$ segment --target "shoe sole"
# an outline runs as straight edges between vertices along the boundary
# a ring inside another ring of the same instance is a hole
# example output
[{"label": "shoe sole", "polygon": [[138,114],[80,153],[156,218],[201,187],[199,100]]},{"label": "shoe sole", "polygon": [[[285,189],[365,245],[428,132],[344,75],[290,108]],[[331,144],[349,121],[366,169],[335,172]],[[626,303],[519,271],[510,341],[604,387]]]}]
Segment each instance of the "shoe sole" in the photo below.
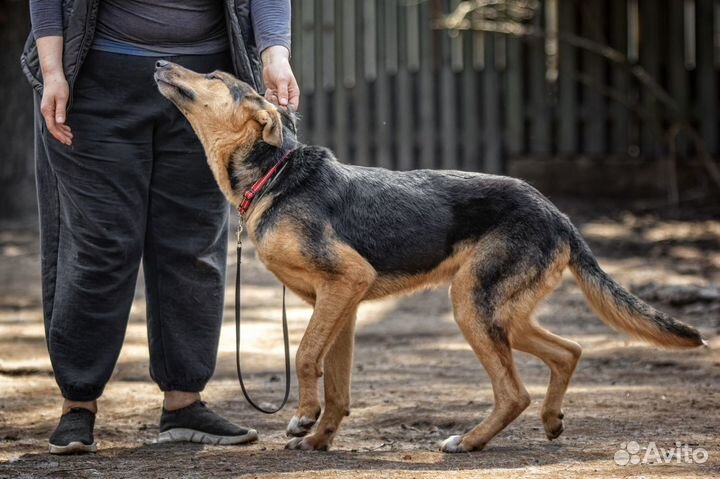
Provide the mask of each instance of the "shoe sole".
[{"label": "shoe sole", "polygon": [[95,442],[89,445],[83,443],[79,441],[74,441],[64,446],[55,445],[49,442],[49,450],[50,454],[62,455],[71,454],[89,453],[93,453],[97,451],[97,447]]},{"label": "shoe sole", "polygon": [[247,443],[256,441],[258,437],[257,431],[250,429],[245,435],[231,436],[223,436],[211,434],[191,429],[183,428],[175,428],[160,433],[158,437],[158,443],[179,442],[185,442],[218,445],[234,445]]}]

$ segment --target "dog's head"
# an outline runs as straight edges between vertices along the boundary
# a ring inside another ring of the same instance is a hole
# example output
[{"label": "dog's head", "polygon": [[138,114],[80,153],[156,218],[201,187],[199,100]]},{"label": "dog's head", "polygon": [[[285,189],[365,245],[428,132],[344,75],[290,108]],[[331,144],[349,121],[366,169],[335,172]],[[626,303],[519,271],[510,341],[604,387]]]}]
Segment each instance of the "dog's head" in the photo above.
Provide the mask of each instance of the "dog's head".
[{"label": "dog's head", "polygon": [[248,84],[227,73],[218,71],[207,74],[200,74],[173,63],[161,60],[156,63],[155,80],[161,94],[173,102],[187,118],[205,147],[226,143],[231,136],[237,147],[251,147],[259,141],[278,147],[282,147],[283,137],[283,118],[278,108],[260,95]]},{"label": "dog's head", "polygon": [[155,80],[161,94],[174,103],[189,121],[204,147],[211,168],[219,185],[230,201],[238,202],[234,185],[239,175],[252,166],[241,163],[260,142],[280,149],[283,145],[285,135],[287,141],[294,141],[295,131],[294,115],[287,113],[265,99],[246,83],[227,73],[218,71],[207,74],[201,74],[162,59],[156,63]]}]

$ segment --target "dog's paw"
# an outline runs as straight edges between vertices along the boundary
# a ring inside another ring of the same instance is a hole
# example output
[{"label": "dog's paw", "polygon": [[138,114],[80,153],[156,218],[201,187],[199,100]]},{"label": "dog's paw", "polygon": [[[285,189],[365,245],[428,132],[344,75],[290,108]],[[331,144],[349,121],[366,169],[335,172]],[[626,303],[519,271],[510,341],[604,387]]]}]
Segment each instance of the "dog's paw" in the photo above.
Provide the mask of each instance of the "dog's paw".
[{"label": "dog's paw", "polygon": [[304,417],[293,416],[288,425],[286,431],[286,435],[289,437],[301,437],[305,436],[309,433],[316,422],[316,419],[311,418],[302,416]]},{"label": "dog's paw", "polygon": [[462,443],[462,436],[458,435],[453,435],[448,438],[441,443],[440,448],[441,451],[447,453],[458,453],[469,452]]},{"label": "dog's paw", "polygon": [[563,433],[564,429],[564,423],[563,421],[564,415],[561,411],[559,414],[549,414],[543,416],[543,424],[545,431],[548,440],[553,440],[559,437]]},{"label": "dog's paw", "polygon": [[327,442],[323,441],[314,441],[312,435],[307,437],[297,437],[292,439],[286,444],[285,449],[294,450],[302,450],[311,451],[309,450],[327,451],[329,446]]}]

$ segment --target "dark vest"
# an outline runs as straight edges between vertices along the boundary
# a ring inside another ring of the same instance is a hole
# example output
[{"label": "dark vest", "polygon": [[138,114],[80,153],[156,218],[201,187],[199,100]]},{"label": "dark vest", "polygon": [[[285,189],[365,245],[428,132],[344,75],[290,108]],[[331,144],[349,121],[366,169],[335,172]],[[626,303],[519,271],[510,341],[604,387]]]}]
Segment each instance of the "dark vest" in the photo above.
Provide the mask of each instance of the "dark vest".
[{"label": "dark vest", "polygon": [[[254,39],[254,35],[250,18],[250,0],[224,0],[228,35],[235,75],[261,92],[264,91],[261,65]],[[71,94],[80,69],[93,40],[100,0],[63,0],[63,20],[64,40],[63,63],[65,75],[70,87]],[[42,93],[43,83],[36,43],[32,31],[26,42],[21,58],[22,69],[34,89]]]}]

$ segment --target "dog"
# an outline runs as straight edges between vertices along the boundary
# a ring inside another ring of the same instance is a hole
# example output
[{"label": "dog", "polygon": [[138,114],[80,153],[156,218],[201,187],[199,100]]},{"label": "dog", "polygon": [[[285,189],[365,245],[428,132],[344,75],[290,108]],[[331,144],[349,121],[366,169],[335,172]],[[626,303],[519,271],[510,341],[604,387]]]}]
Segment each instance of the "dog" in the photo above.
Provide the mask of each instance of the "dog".
[{"label": "dog", "polygon": [[[523,181],[508,177],[458,171],[418,170],[404,172],[342,164],[329,149],[299,143],[294,116],[267,101],[247,84],[224,72],[200,74],[162,60],[156,65],[155,78],[159,91],[185,115],[203,145],[211,171],[229,202],[241,208],[248,233],[265,267],[314,309],[296,355],[296,372],[299,385],[299,406],[287,429],[289,449],[328,450],[350,408],[350,384],[356,312],[362,301],[449,283],[455,321],[490,377],[496,402],[490,415],[467,434],[448,437],[439,447],[446,453],[478,451],[528,407],[530,399],[513,362],[513,349],[538,356],[552,372],[540,415],[546,435],[551,441],[564,431],[562,401],[581,354],[581,346],[541,327],[531,316],[538,303],[559,284],[563,271],[570,268],[591,306],[609,326],[663,347],[692,348],[705,343],[697,330],[651,307],[621,287],[602,270],[577,229],[545,196]],[[260,191],[250,187],[271,173],[274,179]],[[321,376],[324,383],[324,410],[321,415],[318,387]]]}]

